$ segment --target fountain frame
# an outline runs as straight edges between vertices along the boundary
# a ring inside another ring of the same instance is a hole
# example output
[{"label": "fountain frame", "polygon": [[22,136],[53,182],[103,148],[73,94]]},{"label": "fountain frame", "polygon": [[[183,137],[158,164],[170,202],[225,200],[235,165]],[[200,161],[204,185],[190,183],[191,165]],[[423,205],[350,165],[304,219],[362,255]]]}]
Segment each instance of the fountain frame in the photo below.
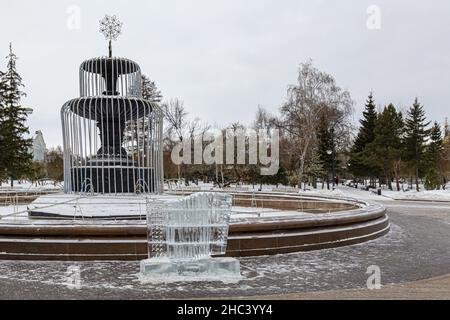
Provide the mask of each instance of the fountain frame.
[{"label": "fountain frame", "polygon": [[162,132],[163,114],[158,104],[142,98],[141,70],[138,64],[128,59],[113,57],[101,57],[84,61],[80,67],[80,98],[68,101],[61,109],[64,151],[64,189],[66,193],[95,193],[110,194],[133,193],[161,193],[163,189],[163,153]]}]

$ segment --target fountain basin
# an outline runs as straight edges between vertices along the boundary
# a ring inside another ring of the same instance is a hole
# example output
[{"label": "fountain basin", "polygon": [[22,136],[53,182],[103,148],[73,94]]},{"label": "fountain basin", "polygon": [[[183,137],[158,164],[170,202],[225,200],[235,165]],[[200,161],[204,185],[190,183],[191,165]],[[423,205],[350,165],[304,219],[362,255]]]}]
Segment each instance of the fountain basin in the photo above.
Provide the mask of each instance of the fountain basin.
[{"label": "fountain basin", "polygon": [[[234,214],[231,218],[227,250],[225,255],[232,257],[267,255],[323,249],[366,242],[382,236],[389,232],[390,225],[386,210],[382,205],[347,199],[329,199],[322,197],[271,193],[258,195],[258,200],[278,198],[278,205],[284,201],[304,202],[304,207],[321,207],[330,206],[330,211],[326,213],[309,213],[287,210],[266,216]],[[121,208],[127,205],[115,204],[117,216],[107,217],[102,215],[75,219],[69,215],[46,214],[14,219],[0,219],[0,259],[9,260],[140,260],[148,258],[146,220],[136,212],[131,214],[132,218],[121,216]],[[252,193],[236,193],[234,198],[243,203],[252,203],[254,199]],[[266,203],[266,208],[275,201],[270,201]],[[176,195],[167,195],[164,197],[173,197]],[[339,205],[344,209],[338,210]]]}]

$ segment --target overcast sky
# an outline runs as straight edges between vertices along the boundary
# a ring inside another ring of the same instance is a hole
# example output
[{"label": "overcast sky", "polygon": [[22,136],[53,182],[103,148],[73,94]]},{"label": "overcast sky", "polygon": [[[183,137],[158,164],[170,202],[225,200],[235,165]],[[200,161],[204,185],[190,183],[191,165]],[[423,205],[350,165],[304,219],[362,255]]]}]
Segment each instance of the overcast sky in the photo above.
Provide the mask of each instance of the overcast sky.
[{"label": "overcast sky", "polygon": [[[258,104],[275,114],[286,97],[287,85],[295,83],[298,65],[310,58],[318,68],[335,76],[339,85],[350,91],[355,103],[355,122],[360,115],[368,93],[372,88],[379,106],[392,102],[403,109],[411,104],[416,95],[424,105],[429,118],[441,122],[450,114],[450,2],[446,0],[421,1],[403,0],[345,0],[341,1],[265,0],[228,0],[100,1],[0,0],[0,58],[8,54],[9,41],[13,42],[14,50],[19,57],[18,69],[24,80],[28,97],[23,101],[35,110],[29,121],[31,131],[42,130],[49,147],[62,144],[59,113],[64,102],[78,96],[78,67],[83,60],[107,54],[107,43],[99,32],[98,22],[106,14],[116,14],[124,24],[123,34],[114,45],[114,55],[130,57],[140,64],[143,72],[156,82],[165,98],[177,97],[183,100],[191,116],[219,125],[224,125],[238,121],[245,124],[251,124]],[[381,14],[381,28],[376,30],[376,15],[366,13],[370,5],[379,6]],[[73,22],[78,7],[80,11],[80,28],[74,28]],[[5,69],[6,60],[2,59],[0,68]]]}]

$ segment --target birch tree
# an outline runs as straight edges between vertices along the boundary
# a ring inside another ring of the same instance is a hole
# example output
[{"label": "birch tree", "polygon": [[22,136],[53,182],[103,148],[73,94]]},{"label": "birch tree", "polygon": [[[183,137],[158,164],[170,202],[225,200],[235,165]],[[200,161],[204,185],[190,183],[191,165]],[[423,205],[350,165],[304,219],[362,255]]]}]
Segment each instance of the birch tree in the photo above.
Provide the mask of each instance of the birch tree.
[{"label": "birch tree", "polygon": [[328,126],[333,127],[337,138],[336,143],[344,144],[349,142],[351,127],[348,121],[353,109],[353,102],[349,92],[343,89],[338,86],[334,77],[314,67],[311,61],[309,61],[300,65],[298,74],[297,83],[288,87],[286,102],[281,106],[281,117],[278,122],[278,126],[284,131],[284,134],[288,136],[291,143],[290,148],[291,152],[297,155],[297,167],[299,179],[302,179],[305,171],[305,164],[312,154],[317,143],[316,129],[320,123],[321,115],[325,115]]}]

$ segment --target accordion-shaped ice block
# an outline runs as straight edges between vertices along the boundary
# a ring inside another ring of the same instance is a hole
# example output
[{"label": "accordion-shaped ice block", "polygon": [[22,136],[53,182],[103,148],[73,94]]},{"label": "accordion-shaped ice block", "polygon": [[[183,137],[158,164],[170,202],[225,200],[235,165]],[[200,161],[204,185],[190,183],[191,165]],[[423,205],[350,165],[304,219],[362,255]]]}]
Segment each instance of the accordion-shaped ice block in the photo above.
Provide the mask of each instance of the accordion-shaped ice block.
[{"label": "accordion-shaped ice block", "polygon": [[240,272],[239,260],[231,258],[211,258],[211,256],[225,255],[227,245],[232,202],[232,197],[226,194],[218,193],[197,193],[175,201],[160,202],[156,201],[149,201],[147,205],[148,237],[149,259],[141,262],[141,273],[148,275],[165,275],[212,276],[219,277],[224,275],[239,276]]},{"label": "accordion-shaped ice block", "polygon": [[150,202],[147,210],[148,231],[149,257],[166,257],[172,259],[197,259],[214,255],[221,255],[225,254],[227,244],[229,224],[231,212],[232,201],[232,197],[226,194],[212,193],[197,193],[192,195],[172,202],[160,203]]}]

